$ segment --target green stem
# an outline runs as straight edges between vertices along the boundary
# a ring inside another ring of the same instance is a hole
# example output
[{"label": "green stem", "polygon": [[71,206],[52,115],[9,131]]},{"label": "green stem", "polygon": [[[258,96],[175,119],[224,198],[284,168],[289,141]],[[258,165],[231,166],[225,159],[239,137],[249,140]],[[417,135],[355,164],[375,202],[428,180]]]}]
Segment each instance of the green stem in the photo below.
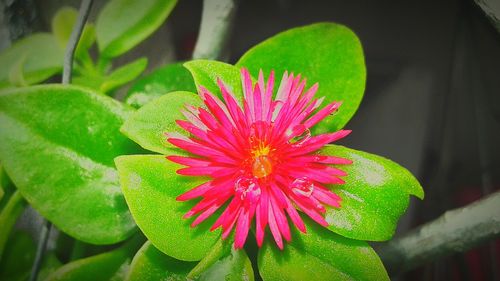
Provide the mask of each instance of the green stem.
[{"label": "green stem", "polygon": [[0,262],[2,256],[5,245],[12,229],[17,219],[24,209],[25,205],[25,202],[19,191],[16,191],[10,198],[4,209],[0,212],[0,226],[3,228],[0,232]]},{"label": "green stem", "polygon": [[230,243],[225,241],[227,240],[219,239],[214,245],[208,254],[189,272],[187,276],[188,280],[195,279],[201,275],[201,274],[215,263],[224,255],[230,250]]},{"label": "green stem", "polygon": [[379,249],[379,253],[381,258],[391,275],[395,275],[412,269],[426,263],[451,254],[464,252],[484,242],[500,237],[500,191],[499,191],[481,200],[462,208],[448,211],[436,220],[429,222],[405,235],[389,242]]}]

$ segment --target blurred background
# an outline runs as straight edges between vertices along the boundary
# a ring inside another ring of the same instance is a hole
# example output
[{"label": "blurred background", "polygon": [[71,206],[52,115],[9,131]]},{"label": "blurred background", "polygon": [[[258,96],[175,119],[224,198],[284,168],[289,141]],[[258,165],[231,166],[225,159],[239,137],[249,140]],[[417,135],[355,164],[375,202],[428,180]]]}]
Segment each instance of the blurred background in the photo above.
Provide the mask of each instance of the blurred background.
[{"label": "blurred background", "polygon": [[[346,127],[354,131],[343,143],[351,147],[385,156],[405,166],[418,177],[426,192],[425,201],[413,200],[407,213],[400,223],[397,236],[425,222],[435,219],[447,210],[466,205],[500,188],[500,117],[500,32],[473,0],[411,1],[355,1],[241,0],[236,14],[232,32],[223,58],[233,64],[250,47],[279,32],[294,27],[321,21],[331,21],[347,25],[359,36],[364,48],[368,75],[365,96],[357,114]],[[202,0],[181,0],[167,22],[146,41],[118,61],[124,63],[140,56],[149,56],[149,71],[168,62],[189,59],[194,48],[201,19]],[[450,256],[398,276],[398,280],[500,280],[500,241],[496,240],[460,255]],[[36,31],[50,30],[50,19],[59,8],[66,5],[78,8],[80,1],[44,0],[1,0],[0,50],[6,48],[15,40]],[[484,1],[476,1],[500,12],[500,0]],[[96,0],[90,18],[92,22],[105,0]]]}]

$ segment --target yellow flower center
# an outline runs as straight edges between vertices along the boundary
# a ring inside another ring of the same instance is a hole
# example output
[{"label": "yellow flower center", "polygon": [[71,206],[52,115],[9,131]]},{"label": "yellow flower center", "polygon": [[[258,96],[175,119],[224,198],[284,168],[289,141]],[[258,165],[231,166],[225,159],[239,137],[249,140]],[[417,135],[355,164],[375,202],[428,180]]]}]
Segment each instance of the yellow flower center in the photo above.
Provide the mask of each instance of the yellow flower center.
[{"label": "yellow flower center", "polygon": [[259,145],[252,151],[253,159],[252,164],[252,168],[251,166],[253,176],[257,178],[263,178],[271,174],[273,170],[273,165],[271,160],[269,156],[270,148],[267,146]]}]

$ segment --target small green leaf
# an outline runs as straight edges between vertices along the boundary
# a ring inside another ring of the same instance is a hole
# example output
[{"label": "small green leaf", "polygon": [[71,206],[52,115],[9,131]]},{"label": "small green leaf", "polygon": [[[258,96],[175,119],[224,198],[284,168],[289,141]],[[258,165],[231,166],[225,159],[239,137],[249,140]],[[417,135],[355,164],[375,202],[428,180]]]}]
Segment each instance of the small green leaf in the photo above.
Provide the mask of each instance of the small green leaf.
[{"label": "small green leaf", "polygon": [[21,87],[28,86],[28,84],[25,79],[24,76],[24,65],[26,61],[26,55],[25,55],[19,59],[12,67],[10,70],[8,79],[10,84],[17,87]]},{"label": "small green leaf", "polygon": [[101,85],[106,82],[106,77],[105,77],[98,75],[87,75],[83,76],[77,76],[73,77],[72,82],[73,86],[74,85],[85,87],[96,91],[100,91]]},{"label": "small green leaf", "polygon": [[70,37],[72,32],[73,26],[78,16],[78,11],[71,7],[61,7],[56,13],[53,17],[51,22],[52,32],[56,38],[61,48],[65,48],[68,41]]},{"label": "small green leaf", "polygon": [[333,233],[306,218],[307,234],[299,233],[294,227],[291,243],[286,244],[283,251],[279,250],[272,242],[267,241],[259,251],[258,262],[259,271],[264,281],[286,281],[319,280],[389,280],[388,276],[382,263],[377,255],[366,242],[349,239]]},{"label": "small green leaf", "polygon": [[95,42],[96,38],[95,31],[95,26],[92,24],[87,23],[85,26],[81,36],[78,42],[77,49],[76,47],[75,54],[76,58],[81,59],[88,59],[88,52],[86,56],[84,53],[86,53]]},{"label": "small green leaf", "polygon": [[104,281],[109,280],[124,280],[126,274],[127,274],[130,263],[135,253],[139,247],[139,239],[134,238],[119,248],[109,252],[71,262],[61,267],[47,277],[46,281],[77,281],[100,280]]},{"label": "small green leaf", "polygon": [[4,209],[1,210],[0,215],[0,225],[2,226],[2,230],[0,233],[0,262],[2,259],[2,254],[8,238],[13,227],[17,219],[24,209],[25,205],[25,202],[20,193],[17,190],[9,199]]},{"label": "small green leaf", "polygon": [[102,55],[106,57],[115,57],[125,53],[134,47],[154,32],[166,19],[177,2],[176,0],[151,0],[143,1],[121,0],[110,0],[99,13],[96,24],[96,32],[99,49]]},{"label": "small green leaf", "polygon": [[43,85],[7,91],[0,94],[0,160],[8,174],[23,196],[32,206],[61,230],[78,239],[89,243],[100,244],[115,243],[123,240],[136,230],[135,225],[127,207],[119,186],[118,177],[113,160],[116,156],[139,151],[138,147],[119,132],[119,128],[131,110],[111,98],[75,86],[53,85]]},{"label": "small green leaf", "polygon": [[132,85],[127,94],[125,102],[130,105],[136,108],[140,108],[141,107],[150,101],[170,92],[177,91],[197,92],[193,79],[189,71],[180,63],[173,63],[157,69],[140,79]]},{"label": "small green leaf", "polygon": [[240,69],[232,65],[216,61],[204,60],[195,60],[184,63],[184,65],[191,73],[194,79],[196,86],[198,87],[202,86],[212,93],[221,97],[221,93],[217,83],[217,79],[221,79],[227,87],[235,96],[238,101],[242,100],[243,94],[242,85],[240,73]]},{"label": "small green leaf", "polygon": [[145,281],[168,280],[176,281],[193,280],[205,281],[220,280],[235,281],[239,280],[244,281],[254,281],[253,271],[250,262],[244,250],[233,250],[210,267],[199,277],[192,279],[188,278],[187,276],[191,269],[196,266],[196,262],[190,262],[180,261],[166,255],[159,251],[148,241],[139,251],[134,258],[131,265],[127,281]]},{"label": "small green leaf", "polygon": [[[131,156],[122,156],[114,159],[119,172],[121,186],[131,212],[138,226],[153,245],[166,254],[180,260],[191,261],[199,260],[205,256],[220,235],[220,230],[208,231],[214,219],[210,219],[194,228],[190,227],[190,221],[182,217],[196,202],[176,202],[176,197],[202,183],[208,180],[203,178],[181,176],[175,173],[181,167],[159,155],[133,155]],[[171,150],[170,155],[178,154],[177,150]]]},{"label": "small green leaf", "polygon": [[118,87],[123,85],[135,79],[146,69],[148,62],[147,58],[144,57],[122,66],[114,71],[109,75],[105,79],[104,83],[100,87],[101,92],[106,93],[115,89]]},{"label": "small green leaf", "polygon": [[278,34],[253,47],[243,55],[236,65],[240,67],[246,67],[255,78],[261,68],[267,76],[271,70],[276,70],[276,77],[280,79],[284,71],[300,74],[309,81],[308,86],[318,82],[319,88],[316,97],[326,96],[324,104],[336,101],[343,102],[337,114],[328,117],[313,128],[315,134],[339,130],[349,121],[357,109],[362,99],[365,86],[366,72],[362,47],[358,37],[348,28],[342,25],[331,23],[318,23],[302,27],[294,28]]},{"label": "small green leaf", "polygon": [[30,236],[24,232],[17,231],[11,235],[7,244],[0,263],[0,280],[19,281],[23,281],[28,280],[33,262],[35,257],[36,245]]},{"label": "small green leaf", "polygon": [[129,137],[144,148],[152,151],[164,154],[171,152],[168,148],[173,146],[166,140],[165,132],[179,132],[184,133],[185,131],[174,122],[180,119],[186,119],[181,112],[185,105],[201,106],[203,101],[195,94],[188,92],[179,92],[170,93],[150,102],[138,110],[130,116],[121,128],[122,133]]},{"label": "small green leaf", "polygon": [[325,218],[330,225],[329,229],[344,236],[355,239],[374,241],[382,241],[390,239],[394,233],[398,220],[404,213],[409,203],[409,194],[414,195],[420,198],[424,196],[423,189],[415,178],[408,170],[389,160],[379,156],[335,145],[328,145],[319,154],[337,156],[353,160],[353,165],[340,165],[339,168],[347,172],[348,176],[344,177],[345,184],[332,186],[332,190],[339,195],[342,199],[340,208],[328,208]]},{"label": "small green leaf", "polygon": [[10,47],[0,54],[0,88],[9,85],[8,79],[13,67],[19,67],[19,61],[22,60],[23,79],[28,84],[34,84],[43,81],[62,70],[64,51],[58,44],[56,39],[52,34],[46,33],[35,33],[16,42]]}]

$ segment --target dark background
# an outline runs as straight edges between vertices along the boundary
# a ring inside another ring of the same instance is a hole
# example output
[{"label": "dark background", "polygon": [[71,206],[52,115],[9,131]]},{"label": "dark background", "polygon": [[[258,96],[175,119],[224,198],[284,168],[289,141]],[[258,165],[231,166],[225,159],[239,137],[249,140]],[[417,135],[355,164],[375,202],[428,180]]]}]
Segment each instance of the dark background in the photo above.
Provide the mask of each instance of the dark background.
[{"label": "dark background", "polygon": [[[364,48],[368,74],[365,96],[357,114],[347,126],[353,133],[343,143],[351,147],[385,156],[405,166],[417,176],[426,191],[425,201],[413,200],[407,213],[400,223],[397,236],[418,225],[436,218],[447,210],[465,205],[498,189],[500,185],[500,147],[500,55],[500,31],[496,30],[473,0],[413,1],[357,1],[241,0],[235,19],[234,29],[227,47],[226,57],[229,62],[234,62],[250,47],[279,32],[294,27],[321,21],[332,21],[349,26],[360,38]],[[118,61],[122,63],[146,54],[150,59],[149,70],[171,61],[189,59],[196,40],[201,14],[202,0],[184,0],[179,3],[165,24],[145,42]],[[494,241],[466,253],[445,258],[400,276],[399,280],[498,280],[500,264],[500,241]],[[4,1],[0,4],[7,8],[3,19],[10,23],[0,29],[0,38],[14,40],[36,30],[50,30],[50,19],[57,9],[65,5],[78,7],[79,1],[44,0]],[[89,21],[94,21],[96,13],[106,1],[96,1]],[[0,48],[7,46],[9,40],[2,40]]]}]

